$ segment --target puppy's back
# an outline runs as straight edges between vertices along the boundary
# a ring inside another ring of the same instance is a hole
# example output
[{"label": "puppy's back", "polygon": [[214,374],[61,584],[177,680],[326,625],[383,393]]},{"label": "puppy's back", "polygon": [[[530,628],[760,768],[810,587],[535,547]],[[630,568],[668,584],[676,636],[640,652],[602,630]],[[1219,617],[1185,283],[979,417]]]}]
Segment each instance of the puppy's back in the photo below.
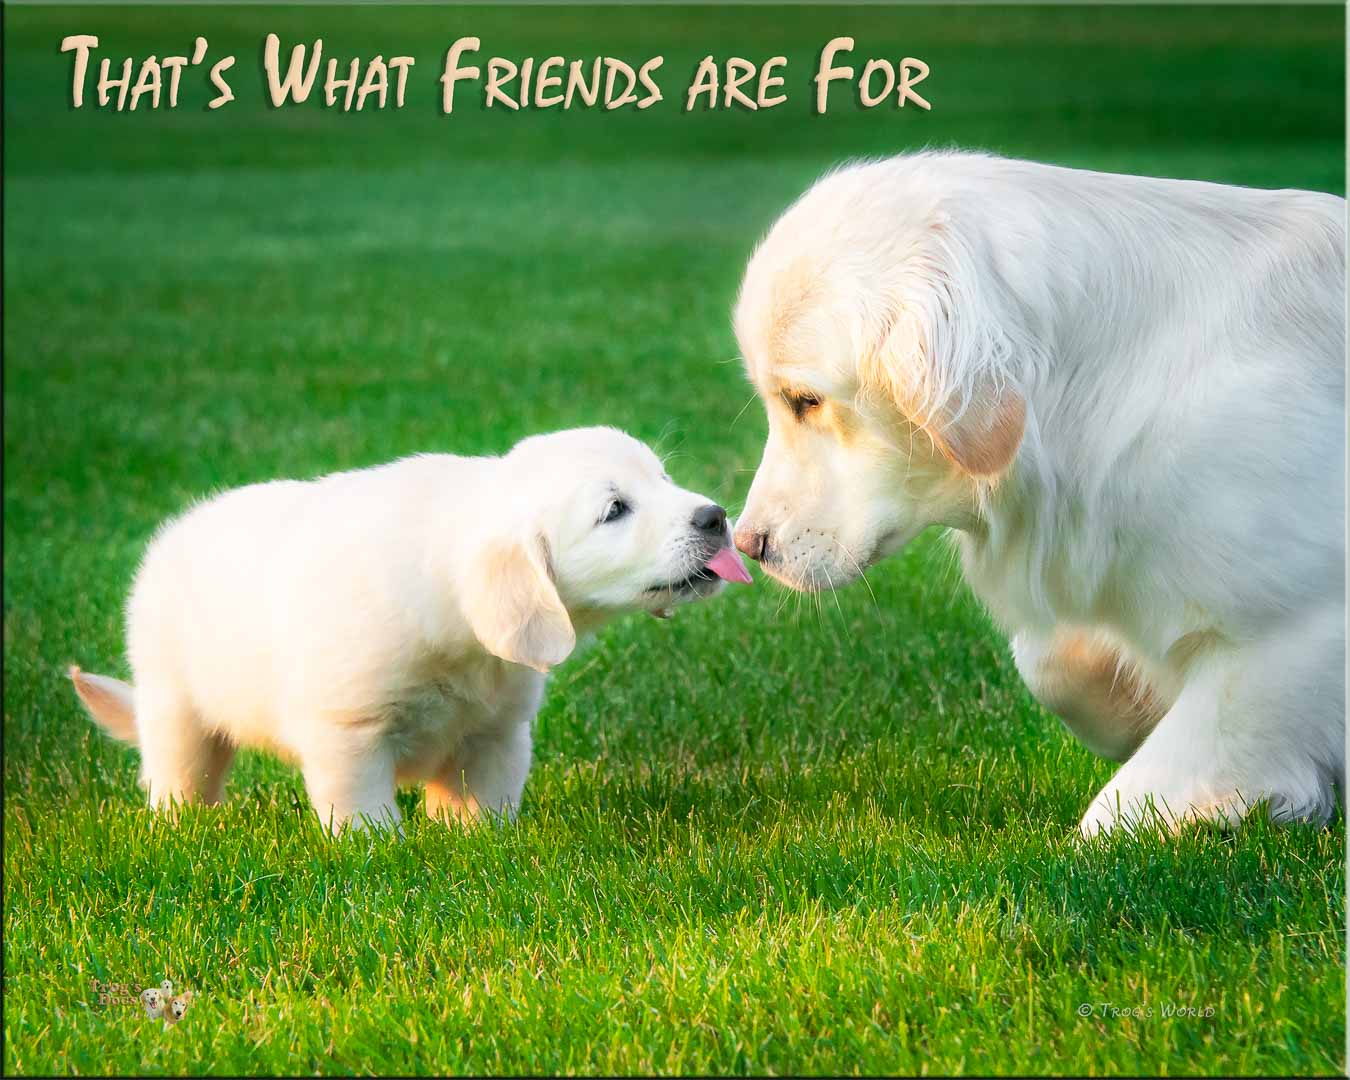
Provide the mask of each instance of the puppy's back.
[{"label": "puppy's back", "polygon": [[295,679],[300,663],[317,664],[333,652],[324,643],[341,638],[354,663],[384,647],[399,620],[409,618],[408,601],[424,592],[410,582],[426,570],[422,556],[439,516],[460,492],[465,499],[488,459],[423,454],[376,467],[332,474],[310,481],[278,480],[230,490],[199,503],[161,527],[148,547],[128,603],[128,651],[138,688],[148,679],[178,685],[198,709],[223,710],[222,723],[230,727],[265,725],[287,679]]}]

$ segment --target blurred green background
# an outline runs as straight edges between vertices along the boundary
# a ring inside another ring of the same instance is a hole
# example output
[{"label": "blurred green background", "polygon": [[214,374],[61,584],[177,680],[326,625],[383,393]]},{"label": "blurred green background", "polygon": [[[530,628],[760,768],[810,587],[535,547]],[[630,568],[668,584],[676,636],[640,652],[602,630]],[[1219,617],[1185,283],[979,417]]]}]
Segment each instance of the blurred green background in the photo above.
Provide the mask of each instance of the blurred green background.
[{"label": "blurred green background", "polygon": [[[739,506],[766,430],[739,364],[728,317],[745,259],[779,211],[823,170],[844,159],[932,146],[973,147],[1079,167],[1344,192],[1345,17],[1341,7],[95,7],[5,6],[4,451],[4,1064],[7,1072],[784,1072],[1331,1073],[1344,1069],[1344,830],[1246,828],[1238,834],[1074,848],[1072,826],[1111,769],[1079,746],[1021,689],[1003,642],[964,590],[941,538],[928,536],[850,591],[803,600],[762,580],[666,624],[634,619],[611,627],[557,672],[537,727],[536,767],[518,826],[459,835],[414,816],[402,844],[327,843],[311,824],[297,773],[261,755],[241,757],[226,806],[152,829],[135,784],[136,755],[93,734],[61,676],[66,663],[124,675],[120,608],[141,550],[159,521],[215,487],[371,464],[415,451],[496,452],[535,430],[610,422],[658,445],[677,481]],[[482,110],[480,84],[460,83],[453,116],[440,115],[438,78],[449,43],[470,33],[488,56],[664,58],[662,103],[642,112]],[[104,110],[69,106],[71,59],[58,44],[72,33],[97,33],[102,57],[186,54],[200,33],[213,60],[234,52],[234,103],[211,113],[203,68],[185,72],[178,109]],[[326,56],[415,55],[403,110],[266,106],[261,45],[271,30],[288,46],[322,36]],[[819,117],[810,80],[825,41],[853,35],[855,68],[871,56],[923,58],[932,110],[857,107],[841,84]],[[685,87],[707,54],[788,58],[785,105],[765,112],[683,112]],[[95,1001],[91,978],[149,985],[166,976],[201,993],[175,1032]],[[1168,1004],[1212,1010],[1199,1019],[1163,1015]],[[1083,1002],[1135,1013],[1079,1015]]]}]

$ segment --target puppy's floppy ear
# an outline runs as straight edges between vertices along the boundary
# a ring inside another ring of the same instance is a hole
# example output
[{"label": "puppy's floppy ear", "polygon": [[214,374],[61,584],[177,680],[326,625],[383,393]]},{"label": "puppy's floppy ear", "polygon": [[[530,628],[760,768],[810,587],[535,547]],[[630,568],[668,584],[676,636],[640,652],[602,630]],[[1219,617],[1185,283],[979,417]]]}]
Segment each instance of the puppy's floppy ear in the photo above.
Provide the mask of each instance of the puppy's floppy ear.
[{"label": "puppy's floppy ear", "polygon": [[952,231],[949,216],[941,214],[930,230],[930,250],[906,269],[902,282],[888,292],[879,315],[867,321],[859,364],[861,386],[882,393],[912,423],[924,429],[944,456],[974,478],[993,479],[1014,461],[1026,427],[1026,402],[1015,384],[1016,377],[1033,372],[1041,361],[1041,348],[1027,328],[1020,304],[996,271],[989,252],[973,253]]},{"label": "puppy's floppy ear", "polygon": [[525,541],[501,540],[488,543],[473,561],[465,593],[465,611],[475,635],[488,651],[507,661],[545,671],[568,657],[576,645],[575,632],[554,584],[547,544],[542,536]]}]

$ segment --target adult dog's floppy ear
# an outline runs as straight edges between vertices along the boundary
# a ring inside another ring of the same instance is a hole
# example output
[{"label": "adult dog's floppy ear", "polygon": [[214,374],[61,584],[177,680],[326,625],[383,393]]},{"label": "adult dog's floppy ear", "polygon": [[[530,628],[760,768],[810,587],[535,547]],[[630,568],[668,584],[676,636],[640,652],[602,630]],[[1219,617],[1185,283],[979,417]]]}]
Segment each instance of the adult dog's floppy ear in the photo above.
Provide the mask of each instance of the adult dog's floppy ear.
[{"label": "adult dog's floppy ear", "polygon": [[889,292],[878,317],[868,320],[858,369],[861,385],[887,396],[909,421],[925,430],[943,455],[971,476],[988,480],[1001,474],[1015,459],[1026,426],[1026,402],[1014,382],[1014,376],[1034,370],[1040,361],[1040,346],[1023,326],[1019,304],[989,263],[988,253],[977,259],[952,236],[946,216],[932,231],[933,249],[905,274],[903,284]]},{"label": "adult dog's floppy ear", "polygon": [[528,541],[509,540],[489,543],[475,559],[465,593],[466,613],[474,633],[486,649],[498,657],[545,672],[568,657],[576,645],[575,632],[554,584],[547,544],[542,536]]}]

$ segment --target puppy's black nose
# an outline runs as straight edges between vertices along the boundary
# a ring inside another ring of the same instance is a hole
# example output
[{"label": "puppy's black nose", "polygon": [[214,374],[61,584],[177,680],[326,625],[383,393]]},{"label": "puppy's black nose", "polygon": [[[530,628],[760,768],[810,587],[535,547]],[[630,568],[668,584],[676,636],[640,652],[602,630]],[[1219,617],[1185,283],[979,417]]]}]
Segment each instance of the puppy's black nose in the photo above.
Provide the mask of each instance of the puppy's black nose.
[{"label": "puppy's black nose", "polygon": [[767,547],[768,535],[767,531],[757,530],[742,527],[737,530],[734,537],[735,546],[749,558],[756,561],[762,560]]},{"label": "puppy's black nose", "polygon": [[714,504],[708,504],[695,511],[691,520],[694,527],[700,531],[720,536],[725,533],[727,517],[726,512],[721,506]]}]

